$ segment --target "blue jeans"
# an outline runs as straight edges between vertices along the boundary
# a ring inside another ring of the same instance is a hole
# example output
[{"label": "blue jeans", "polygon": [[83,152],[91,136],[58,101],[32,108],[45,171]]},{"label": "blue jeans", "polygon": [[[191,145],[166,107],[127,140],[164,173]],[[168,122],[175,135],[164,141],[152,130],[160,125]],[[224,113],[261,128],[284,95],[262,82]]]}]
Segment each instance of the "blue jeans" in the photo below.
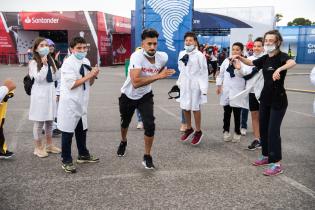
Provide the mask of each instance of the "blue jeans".
[{"label": "blue jeans", "polygon": [[248,114],[249,110],[244,108],[242,108],[241,111],[241,128],[247,129]]},{"label": "blue jeans", "polygon": [[88,156],[90,155],[89,152],[86,147],[86,136],[87,130],[83,130],[83,128],[82,119],[80,119],[76,128],[75,129],[75,133],[62,132],[62,138],[61,136],[62,146],[62,154],[61,152],[62,162],[65,163],[72,163],[71,148],[73,134],[75,134],[78,151],[79,155],[82,156]]}]

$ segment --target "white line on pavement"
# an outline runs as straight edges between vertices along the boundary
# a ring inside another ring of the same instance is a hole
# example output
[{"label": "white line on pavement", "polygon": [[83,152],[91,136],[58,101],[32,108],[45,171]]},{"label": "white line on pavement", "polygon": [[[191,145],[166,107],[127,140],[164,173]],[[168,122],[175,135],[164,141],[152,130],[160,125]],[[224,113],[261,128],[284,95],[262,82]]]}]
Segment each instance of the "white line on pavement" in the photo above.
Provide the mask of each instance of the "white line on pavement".
[{"label": "white line on pavement", "polygon": [[[21,132],[23,127],[24,127],[27,122],[28,115],[29,113],[28,109],[27,108],[23,113],[22,117],[19,121],[16,127],[15,133]],[[9,142],[8,142],[10,146],[10,150],[15,151],[17,147],[18,139],[18,135],[14,135],[12,139],[11,138]]]},{"label": "white line on pavement", "polygon": [[288,111],[301,115],[309,117],[315,117],[315,115],[313,115],[301,112],[295,111],[288,109]]}]

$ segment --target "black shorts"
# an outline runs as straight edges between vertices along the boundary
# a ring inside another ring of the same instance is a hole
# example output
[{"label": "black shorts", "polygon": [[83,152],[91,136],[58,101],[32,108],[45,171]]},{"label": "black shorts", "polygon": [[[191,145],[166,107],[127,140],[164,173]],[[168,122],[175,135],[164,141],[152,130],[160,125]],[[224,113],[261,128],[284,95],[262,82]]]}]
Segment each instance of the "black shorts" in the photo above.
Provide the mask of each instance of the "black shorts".
[{"label": "black shorts", "polygon": [[254,93],[250,93],[249,96],[249,110],[252,111],[259,111],[259,103]]},{"label": "black shorts", "polygon": [[150,93],[145,94],[141,99],[135,100],[128,98],[123,92],[119,98],[119,106],[121,121],[121,127],[124,128],[128,128],[136,108],[139,110],[143,123],[146,136],[150,137],[154,136],[155,128],[155,124],[154,122],[155,118],[153,114],[153,105],[154,105],[152,92],[148,92]]}]

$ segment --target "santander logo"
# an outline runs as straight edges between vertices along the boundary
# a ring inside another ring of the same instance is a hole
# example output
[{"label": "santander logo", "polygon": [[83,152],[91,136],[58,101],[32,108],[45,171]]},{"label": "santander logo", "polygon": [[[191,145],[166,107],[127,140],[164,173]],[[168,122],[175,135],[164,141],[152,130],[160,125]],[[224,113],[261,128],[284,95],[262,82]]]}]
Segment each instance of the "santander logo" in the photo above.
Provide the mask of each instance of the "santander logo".
[{"label": "santander logo", "polygon": [[44,17],[39,18],[35,17],[37,18],[34,17],[30,18],[31,17],[27,16],[24,21],[27,24],[44,24],[42,23],[47,24],[58,24],[59,22],[59,18],[42,18]]}]

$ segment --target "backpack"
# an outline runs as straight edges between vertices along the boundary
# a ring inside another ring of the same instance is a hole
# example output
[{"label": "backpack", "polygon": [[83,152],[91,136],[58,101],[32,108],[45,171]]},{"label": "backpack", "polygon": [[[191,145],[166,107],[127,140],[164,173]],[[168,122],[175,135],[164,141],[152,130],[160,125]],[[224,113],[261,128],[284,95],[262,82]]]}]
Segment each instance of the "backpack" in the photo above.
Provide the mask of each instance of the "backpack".
[{"label": "backpack", "polygon": [[27,95],[31,95],[31,90],[34,83],[34,78],[31,78],[28,73],[24,78],[23,81],[25,91]]}]

